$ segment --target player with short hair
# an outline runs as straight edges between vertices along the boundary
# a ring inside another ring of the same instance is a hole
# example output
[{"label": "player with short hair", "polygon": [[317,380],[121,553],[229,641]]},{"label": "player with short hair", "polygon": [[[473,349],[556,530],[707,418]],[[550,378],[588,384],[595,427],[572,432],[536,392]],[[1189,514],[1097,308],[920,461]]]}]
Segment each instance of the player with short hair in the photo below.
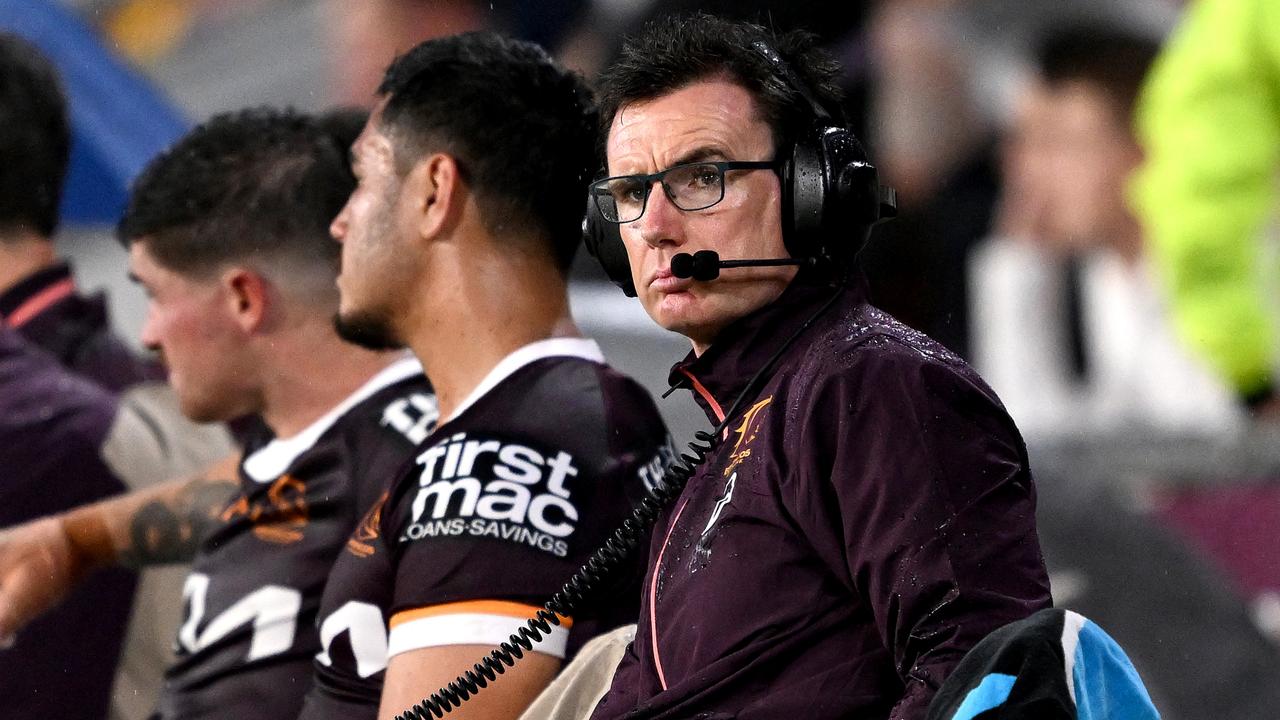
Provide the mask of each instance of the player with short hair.
[{"label": "player with short hair", "polygon": [[[606,366],[595,342],[580,337],[569,312],[565,278],[581,233],[583,190],[594,162],[595,104],[581,79],[556,65],[539,47],[485,32],[427,41],[396,60],[387,72],[375,111],[352,149],[359,184],[331,229],[342,245],[340,326],[370,345],[406,343],[422,361],[439,397],[441,421],[341,553],[325,595],[320,620],[324,650],[317,660],[317,683],[301,716],[307,720],[390,719],[462,673],[509,636],[550,597],[645,493],[644,480],[665,456],[665,430],[649,396],[638,385]],[[635,618],[639,563],[626,568],[512,669],[450,717],[493,719],[516,717],[588,637]]]},{"label": "player with short hair", "polygon": [[259,414],[262,426],[248,433],[244,455],[197,478],[170,483],[31,524],[0,538],[0,633],[12,632],[93,568],[117,563],[132,566],[194,559],[184,590],[185,616],[156,718],[294,718],[311,681],[312,659],[321,644],[314,628],[321,592],[333,560],[393,470],[408,459],[435,419],[435,402],[418,363],[400,353],[371,352],[344,343],[335,332],[337,248],[327,229],[355,183],[345,154],[364,117],[345,114],[319,118],[265,109],[215,116],[149,164],[137,182],[119,230],[129,248],[131,275],[145,287],[150,301],[142,341],[163,356],[184,413],[195,419],[220,420]]},{"label": "player with short hair", "polygon": [[[995,628],[1051,604],[1035,528],[1033,488],[1023,439],[993,393],[957,356],[868,304],[863,286],[851,278],[854,255],[887,202],[860,147],[841,122],[833,78],[839,67],[804,34],[777,36],[758,26],[694,14],[654,23],[628,41],[617,64],[600,78],[608,177],[593,183],[592,245],[615,281],[636,293],[655,323],[689,337],[693,351],[672,369],[671,383],[688,389],[724,434],[654,531],[637,634],[593,718],[921,718],[937,687],[969,648]],[[724,267],[721,259],[783,261],[749,267]]]}]

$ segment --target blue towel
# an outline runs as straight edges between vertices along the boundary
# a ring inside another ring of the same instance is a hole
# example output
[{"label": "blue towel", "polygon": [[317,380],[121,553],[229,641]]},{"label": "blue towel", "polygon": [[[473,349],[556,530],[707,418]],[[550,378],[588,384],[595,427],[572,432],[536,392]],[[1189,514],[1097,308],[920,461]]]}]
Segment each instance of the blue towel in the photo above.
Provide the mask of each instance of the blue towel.
[{"label": "blue towel", "polygon": [[1094,623],[1074,612],[1050,608],[993,632],[969,652],[939,690],[926,717],[933,720],[1158,720],[1159,715],[1133,666],[1119,645]]}]

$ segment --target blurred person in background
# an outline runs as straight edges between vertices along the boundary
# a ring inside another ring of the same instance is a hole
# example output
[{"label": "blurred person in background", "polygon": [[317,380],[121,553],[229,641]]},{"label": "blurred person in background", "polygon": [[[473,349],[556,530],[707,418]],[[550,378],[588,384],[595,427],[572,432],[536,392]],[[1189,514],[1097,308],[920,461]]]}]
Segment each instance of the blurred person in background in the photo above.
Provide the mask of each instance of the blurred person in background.
[{"label": "blurred person in background", "polygon": [[[0,528],[153,482],[207,463],[232,449],[221,426],[198,427],[182,418],[157,362],[137,356],[111,329],[103,295],[84,296],[78,292],[69,265],[60,260],[53,242],[71,142],[66,103],[55,68],[31,44],[13,34],[0,33],[0,250],[0,323],[6,335],[6,371],[2,391],[6,412],[0,475],[5,501]],[[0,652],[1,705],[32,710],[65,708],[69,717],[102,717],[96,709],[110,686],[123,629],[129,628],[117,683],[119,702],[113,705],[114,716],[130,719],[142,717],[130,696],[155,694],[176,623],[180,578],[165,572],[143,574],[131,622],[126,607],[133,583],[131,574],[119,570],[93,577],[56,612],[41,621],[8,652]],[[73,656],[60,652],[60,637],[92,637],[101,646]],[[77,679],[78,691],[58,680],[62,672]],[[81,627],[92,618],[98,631]],[[65,383],[66,398],[53,391]],[[67,705],[75,695],[82,700],[72,708]]]},{"label": "blurred person in background", "polygon": [[141,360],[112,332],[102,295],[84,297],[77,292],[69,265],[59,259],[53,243],[71,143],[65,98],[55,68],[28,42],[10,33],[0,33],[0,183],[0,320],[55,357],[66,366],[115,394],[142,381],[164,377],[157,363]]},{"label": "blurred person in background", "polygon": [[388,473],[405,461],[435,419],[435,402],[418,363],[400,353],[372,352],[344,343],[335,332],[337,249],[327,229],[355,183],[345,155],[363,120],[363,113],[340,113],[317,119],[288,112],[254,110],[214,117],[150,163],[134,186],[119,234],[130,249],[130,272],[145,288],[150,300],[142,341],[163,355],[183,411],[199,421],[260,415],[263,423],[247,431],[246,451],[194,477],[162,484],[11,529],[0,536],[0,634],[44,644],[56,657],[82,657],[76,641],[56,642],[23,625],[55,603],[94,568],[194,561],[183,591],[185,614],[177,638],[178,655],[160,695],[156,718],[293,718],[310,683],[313,656],[321,649],[314,618],[333,559],[358,522],[360,509],[374,503]]},{"label": "blurred person in background", "polygon": [[1228,390],[1175,337],[1159,289],[1151,277],[1143,230],[1126,200],[1126,184],[1144,157],[1133,130],[1133,108],[1141,83],[1159,47],[1157,42],[1134,33],[1093,25],[1076,25],[1053,31],[1037,49],[1038,75],[1023,89],[1017,120],[1005,147],[1005,176],[995,234],[970,259],[972,340],[975,362],[1030,437],[1079,432],[1108,433],[1120,428],[1166,433],[1229,434],[1239,428],[1242,417]]},{"label": "blurred person in background", "polygon": [[885,167],[887,181],[899,191],[899,217],[878,229],[862,256],[874,302],[914,328],[920,329],[967,359],[974,359],[969,333],[970,288],[965,268],[972,249],[991,232],[1000,185],[997,136],[1010,122],[1012,106],[1036,39],[1052,27],[1085,21],[1116,27],[1138,27],[1158,34],[1172,22],[1174,0],[967,0],[958,3],[929,0],[899,0],[877,3],[867,22],[865,46],[871,78],[868,99],[868,140]]},{"label": "blurred person in background", "polygon": [[1146,159],[1135,182],[1134,196],[1141,215],[1157,275],[1168,298],[1178,334],[1259,417],[1280,422],[1277,339],[1280,327],[1280,214],[1280,4],[1270,0],[1198,0],[1188,6],[1185,17],[1156,62],[1138,105],[1137,119]]},{"label": "blurred person in background", "polygon": [[[0,324],[0,529],[124,491],[125,484],[103,461],[102,450],[120,410],[117,398],[99,385],[66,370],[56,358],[23,338],[15,329]],[[12,627],[0,627],[0,718],[56,718],[96,720],[107,716],[113,681],[132,602],[135,575],[120,568],[91,576],[59,606],[15,639]],[[0,575],[0,594],[6,580]]]},{"label": "blurred person in background", "polygon": [[[1133,184],[1133,194],[1146,232],[1156,274],[1168,298],[1179,337],[1228,385],[1257,421],[1250,436],[1272,448],[1280,412],[1277,372],[1280,362],[1280,162],[1280,4],[1267,0],[1193,1],[1154,65],[1137,104],[1137,122],[1146,158]],[[1280,644],[1280,569],[1273,550],[1280,544],[1280,464],[1273,457],[1267,468],[1249,471],[1254,479],[1271,480],[1210,488],[1174,488],[1160,497],[1159,511],[1231,570],[1236,587],[1253,600],[1257,621]]]},{"label": "blurred person in background", "polygon": [[[1178,339],[1152,271],[1148,241],[1125,193],[1144,156],[1133,124],[1135,102],[1160,45],[1151,36],[1113,26],[1074,23],[1050,30],[1037,45],[1035,74],[1021,89],[1015,122],[1003,148],[1004,178],[994,234],[975,250],[970,267],[974,359],[1030,438],[1041,492],[1040,527],[1057,603],[1079,610],[1105,625],[1125,645],[1167,718],[1253,718],[1280,698],[1275,685],[1278,654],[1251,616],[1248,589],[1268,575],[1256,572],[1243,584],[1231,563],[1197,545],[1184,527],[1170,526],[1159,509],[1165,488],[1144,488],[1145,505],[1135,508],[1128,478],[1136,458],[1161,442],[1230,441],[1245,424],[1241,406],[1215,374]],[[1204,531],[1239,524],[1231,554],[1256,570],[1275,547],[1274,533],[1253,521],[1274,502],[1257,494],[1246,495],[1253,509],[1236,506],[1235,486],[1181,490],[1179,510],[1194,513]],[[1137,463],[1144,479],[1169,480],[1148,460]]]}]

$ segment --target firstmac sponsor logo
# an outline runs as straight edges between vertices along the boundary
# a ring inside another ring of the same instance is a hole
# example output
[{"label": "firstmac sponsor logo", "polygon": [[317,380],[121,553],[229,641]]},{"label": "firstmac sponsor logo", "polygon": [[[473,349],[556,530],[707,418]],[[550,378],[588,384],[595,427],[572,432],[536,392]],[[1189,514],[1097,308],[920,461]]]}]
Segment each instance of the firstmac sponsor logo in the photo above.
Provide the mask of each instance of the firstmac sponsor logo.
[{"label": "firstmac sponsor logo", "polygon": [[402,536],[402,541],[414,541],[430,537],[466,536],[487,537],[528,545],[561,558],[568,554],[567,540],[573,533],[580,514],[572,501],[570,485],[579,472],[571,455],[563,451],[548,453],[520,444],[461,432],[419,454],[417,461],[421,468],[418,490],[411,507],[412,519]]}]

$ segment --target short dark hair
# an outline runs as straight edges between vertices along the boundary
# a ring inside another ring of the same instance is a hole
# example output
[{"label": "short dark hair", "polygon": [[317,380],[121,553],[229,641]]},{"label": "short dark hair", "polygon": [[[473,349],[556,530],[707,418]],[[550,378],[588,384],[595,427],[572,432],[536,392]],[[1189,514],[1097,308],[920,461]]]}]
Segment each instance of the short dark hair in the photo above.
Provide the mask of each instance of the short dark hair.
[{"label": "short dark hair", "polygon": [[818,45],[817,36],[799,29],[778,34],[759,25],[700,13],[667,16],[646,24],[642,30],[625,41],[616,62],[598,78],[601,108],[601,140],[602,148],[616,113],[627,103],[652,100],[699,81],[724,76],[745,88],[755,98],[761,117],[772,129],[775,151],[780,152],[814,124],[814,109],[786,77],[754,45],[762,42],[775,51],[836,124],[848,124],[841,107],[842,91],[838,83],[841,68],[832,56]]},{"label": "short dark hair", "polygon": [[1035,53],[1038,71],[1045,83],[1051,88],[1075,81],[1083,82],[1096,87],[1110,97],[1123,122],[1128,122],[1132,118],[1135,105],[1146,76],[1160,49],[1160,43],[1155,39],[1127,31],[1091,24],[1077,24],[1053,30],[1042,38]]},{"label": "short dark hair", "polygon": [[70,136],[65,97],[55,68],[34,46],[12,33],[0,32],[0,227],[32,229],[44,237],[51,237],[58,226],[58,212],[69,156]]},{"label": "short dark hair", "polygon": [[125,245],[145,238],[148,251],[162,266],[197,276],[231,262],[241,262],[265,256],[311,267],[319,263],[336,270],[340,248],[327,231],[356,185],[346,154],[363,123],[364,115],[344,109],[318,118],[287,110],[260,108],[216,115],[149,163],[133,186],[129,202],[118,228],[118,236]]},{"label": "short dark hair", "polygon": [[591,91],[580,76],[559,66],[540,46],[488,32],[474,32],[426,41],[398,58],[389,67],[377,93],[387,98],[380,122],[392,141],[399,171],[406,172],[420,157],[437,148],[455,157],[465,180],[474,187],[485,227],[496,236],[511,236],[518,231],[546,237],[559,268],[566,271],[580,242],[586,188],[595,167],[594,139],[597,116]]}]

